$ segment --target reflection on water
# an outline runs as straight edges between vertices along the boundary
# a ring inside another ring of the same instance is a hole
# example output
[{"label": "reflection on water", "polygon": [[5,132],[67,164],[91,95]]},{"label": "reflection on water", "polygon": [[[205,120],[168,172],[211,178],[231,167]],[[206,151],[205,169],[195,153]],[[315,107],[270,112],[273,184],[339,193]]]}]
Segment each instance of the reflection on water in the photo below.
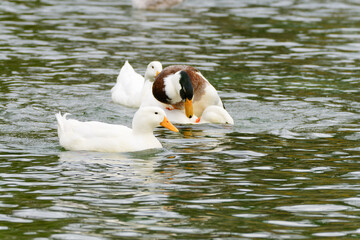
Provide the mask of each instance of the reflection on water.
[{"label": "reflection on water", "polygon": [[[144,11],[132,9],[130,0],[18,1],[4,0],[0,5],[0,136],[0,239],[93,239],[134,238],[167,239],[171,238],[232,239],[301,239],[306,238],[357,239],[360,234],[359,204],[360,114],[359,82],[360,6],[356,1],[295,1],[291,0],[237,1],[229,0],[187,1],[175,9],[164,11]],[[158,60],[165,66],[172,64],[187,64],[197,66],[218,90],[228,111],[235,120],[234,126],[208,124],[191,126],[179,125],[180,134],[171,136],[163,129],[156,129],[155,133],[165,149],[121,154],[64,151],[59,145],[56,133],[55,112],[70,112],[79,120],[93,120],[130,125],[134,110],[111,103],[110,91],[125,60],[129,60],[137,72],[143,74],[149,61]]]}]

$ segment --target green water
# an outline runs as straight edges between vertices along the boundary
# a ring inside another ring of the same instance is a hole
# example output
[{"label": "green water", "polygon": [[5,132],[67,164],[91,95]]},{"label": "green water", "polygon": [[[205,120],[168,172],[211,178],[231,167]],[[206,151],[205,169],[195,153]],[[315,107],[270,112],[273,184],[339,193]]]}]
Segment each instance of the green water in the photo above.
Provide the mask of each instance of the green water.
[{"label": "green water", "polygon": [[[2,0],[0,7],[0,239],[213,239],[358,239],[360,235],[360,82],[360,4],[355,1],[304,1],[288,0],[238,1],[232,0],[187,1],[175,9],[163,11],[134,11],[129,0],[36,0]],[[158,128],[155,132],[165,149],[123,154],[66,151],[59,146],[54,115],[58,111],[72,113],[72,118],[130,125],[135,110],[111,103],[110,91],[125,60],[129,61],[141,75],[150,61],[159,60],[166,66],[173,64],[186,64],[198,67],[217,89],[228,111],[234,119],[235,126],[213,125],[178,126],[180,135]]]}]

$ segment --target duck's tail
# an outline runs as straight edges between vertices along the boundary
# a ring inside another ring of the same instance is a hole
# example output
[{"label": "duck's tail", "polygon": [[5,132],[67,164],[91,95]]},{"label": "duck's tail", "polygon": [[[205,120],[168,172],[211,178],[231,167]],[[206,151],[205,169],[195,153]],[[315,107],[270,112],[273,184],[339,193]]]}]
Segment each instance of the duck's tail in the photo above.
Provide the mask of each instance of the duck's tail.
[{"label": "duck's tail", "polygon": [[65,113],[62,117],[61,112],[60,112],[56,114],[55,115],[57,120],[58,126],[58,130],[59,134],[61,131],[61,133],[65,132],[65,127],[64,123],[67,119],[66,118],[67,115],[71,115],[69,113]]}]

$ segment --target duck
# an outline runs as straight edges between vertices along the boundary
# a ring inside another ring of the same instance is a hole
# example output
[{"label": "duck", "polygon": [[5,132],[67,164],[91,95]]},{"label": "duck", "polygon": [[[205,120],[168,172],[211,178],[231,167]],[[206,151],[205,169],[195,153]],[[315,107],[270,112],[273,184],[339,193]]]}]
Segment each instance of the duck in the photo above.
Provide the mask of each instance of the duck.
[{"label": "duck", "polygon": [[132,5],[134,8],[143,9],[156,10],[163,9],[167,9],[179,4],[184,1],[182,0],[132,0]]},{"label": "duck", "polygon": [[157,126],[162,126],[174,132],[178,132],[178,129],[168,120],[164,111],[158,107],[143,107],[138,109],[133,118],[132,123],[132,128],[122,125],[111,124],[95,121],[82,122],[74,119],[67,119],[68,112],[62,116],[60,112],[55,115],[58,123],[58,134],[60,145],[67,150],[76,151],[80,150],[102,152],[132,152],[155,148],[162,148],[162,145],[156,137],[154,136],[153,131]]},{"label": "duck", "polygon": [[213,105],[223,107],[222,101],[215,88],[210,83],[201,73],[199,70],[194,67],[186,65],[172,65],[163,69],[155,78],[152,88],[152,92],[155,99],[165,104],[170,104],[175,109],[185,109],[185,113],[188,118],[192,118],[194,114],[199,117],[201,117],[205,109],[209,106]]},{"label": "duck", "polygon": [[204,123],[223,124],[235,125],[234,124],[234,120],[226,110],[226,109],[220,106],[215,105],[211,105],[207,107],[206,107],[200,119],[199,117],[196,121],[201,124]]},{"label": "duck", "polygon": [[122,67],[117,78],[115,86],[111,90],[112,102],[129,107],[135,108],[139,108],[142,102],[146,102],[147,99],[153,97],[144,93],[151,92],[152,82],[154,82],[155,78],[162,70],[162,64],[158,61],[153,61],[149,63],[146,69],[144,77],[143,77],[135,71],[127,60]]},{"label": "duck", "polygon": [[227,111],[222,107],[214,105],[213,105],[206,107],[201,117],[197,117],[195,114],[192,118],[188,118],[185,114],[185,113],[184,109],[175,109],[171,110],[167,109],[164,109],[166,115],[171,122],[175,124],[204,124],[208,123],[213,124],[223,124],[234,125],[234,121],[233,119]]}]

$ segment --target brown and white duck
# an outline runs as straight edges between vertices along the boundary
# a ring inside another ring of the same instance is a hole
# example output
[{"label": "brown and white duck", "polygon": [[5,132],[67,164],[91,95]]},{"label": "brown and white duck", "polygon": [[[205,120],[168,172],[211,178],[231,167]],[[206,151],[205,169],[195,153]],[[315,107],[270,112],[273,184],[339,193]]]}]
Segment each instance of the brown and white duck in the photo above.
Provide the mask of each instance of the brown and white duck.
[{"label": "brown and white duck", "polygon": [[200,72],[200,71],[193,67],[185,65],[174,65],[164,68],[155,79],[152,90],[154,98],[163,103],[172,105],[176,109],[185,109],[185,113],[188,118],[192,118],[194,114],[199,117],[201,117],[204,110],[209,106],[214,105],[222,107],[224,106],[216,90]]}]

